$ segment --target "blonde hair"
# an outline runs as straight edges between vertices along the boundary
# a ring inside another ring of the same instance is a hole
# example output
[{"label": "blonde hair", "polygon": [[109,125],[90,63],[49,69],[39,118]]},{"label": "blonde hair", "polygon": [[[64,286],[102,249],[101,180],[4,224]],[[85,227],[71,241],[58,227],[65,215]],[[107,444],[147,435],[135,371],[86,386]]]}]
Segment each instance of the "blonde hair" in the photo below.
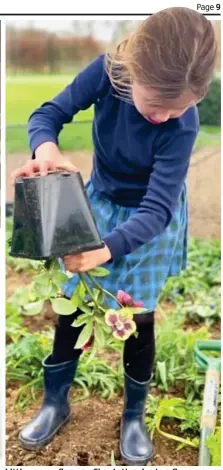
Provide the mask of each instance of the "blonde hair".
[{"label": "blonde hair", "polygon": [[208,86],[212,79],[217,52],[217,44],[212,23],[199,13],[191,9],[180,7],[175,7],[166,9],[154,14],[142,22],[135,33],[121,43],[114,54],[106,54],[105,59],[106,70],[113,86],[121,98],[127,101],[131,101],[131,93],[132,81],[153,88],[157,93],[159,99],[175,99],[190,90],[195,96],[197,101],[204,97],[208,90]]}]

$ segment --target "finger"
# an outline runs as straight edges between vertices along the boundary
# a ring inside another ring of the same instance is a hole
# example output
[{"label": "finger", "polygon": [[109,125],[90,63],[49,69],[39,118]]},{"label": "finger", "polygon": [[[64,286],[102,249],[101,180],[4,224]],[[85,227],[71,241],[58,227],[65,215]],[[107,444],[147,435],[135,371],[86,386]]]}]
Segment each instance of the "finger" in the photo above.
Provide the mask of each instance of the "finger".
[{"label": "finger", "polygon": [[88,272],[91,268],[92,270],[92,266],[90,266],[85,263],[86,264],[83,264],[78,267],[78,271],[79,273],[83,273]]},{"label": "finger", "polygon": [[41,175],[43,176],[47,175],[48,171],[54,171],[56,168],[56,163],[54,161],[50,160],[46,160],[44,161],[39,163],[39,170]]},{"label": "finger", "polygon": [[33,177],[35,173],[35,172],[39,171],[39,163],[31,160],[28,162],[22,167],[16,170],[12,173],[12,179],[13,183],[20,177]]},{"label": "finger", "polygon": [[12,172],[11,177],[12,184],[14,184],[19,177],[26,176],[27,174],[27,169],[20,168],[16,170],[17,171]]},{"label": "finger", "polygon": [[72,264],[68,264],[64,267],[66,267],[66,271],[73,272],[71,273],[75,273],[79,272],[77,267]]},{"label": "finger", "polygon": [[60,161],[62,162],[57,162],[59,163],[55,166],[59,169],[65,170],[69,172],[79,172],[79,169],[72,164],[71,162],[67,161]]},{"label": "finger", "polygon": [[70,263],[66,262],[64,262],[65,269],[68,271],[71,271],[72,273],[71,269],[72,265]]},{"label": "finger", "polygon": [[15,183],[18,178],[23,177],[28,177],[33,176],[33,171],[32,167],[26,165],[18,169],[12,173],[12,182]]},{"label": "finger", "polygon": [[67,270],[71,270],[73,273],[73,269],[77,270],[80,265],[80,262],[74,261],[73,256],[72,259],[65,259],[65,258],[63,259],[64,263],[65,266]]},{"label": "finger", "polygon": [[80,253],[82,254],[70,255],[66,255],[64,256],[64,260],[65,260],[69,263],[80,263],[83,259],[84,254]]},{"label": "finger", "polygon": [[72,261],[73,258],[75,258],[70,255],[66,255],[66,257],[65,255],[63,259],[65,263],[70,264]]}]

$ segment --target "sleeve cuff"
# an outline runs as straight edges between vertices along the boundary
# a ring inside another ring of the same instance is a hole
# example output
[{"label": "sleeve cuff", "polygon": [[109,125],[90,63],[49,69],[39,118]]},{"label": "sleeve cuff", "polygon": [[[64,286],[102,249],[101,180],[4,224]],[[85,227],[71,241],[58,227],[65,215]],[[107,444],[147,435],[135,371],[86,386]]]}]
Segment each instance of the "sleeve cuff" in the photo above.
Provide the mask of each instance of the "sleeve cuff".
[{"label": "sleeve cuff", "polygon": [[33,137],[30,141],[30,146],[32,153],[32,159],[35,159],[35,152],[38,147],[42,144],[46,142],[52,142],[58,145],[58,141],[57,137],[52,136],[52,134],[48,134],[44,133],[43,135],[41,132],[41,135],[37,135]]},{"label": "sleeve cuff", "polygon": [[111,253],[112,259],[112,261],[115,261],[119,259],[123,256],[127,254],[124,237],[123,237],[121,233],[114,231],[102,239],[108,247]]}]

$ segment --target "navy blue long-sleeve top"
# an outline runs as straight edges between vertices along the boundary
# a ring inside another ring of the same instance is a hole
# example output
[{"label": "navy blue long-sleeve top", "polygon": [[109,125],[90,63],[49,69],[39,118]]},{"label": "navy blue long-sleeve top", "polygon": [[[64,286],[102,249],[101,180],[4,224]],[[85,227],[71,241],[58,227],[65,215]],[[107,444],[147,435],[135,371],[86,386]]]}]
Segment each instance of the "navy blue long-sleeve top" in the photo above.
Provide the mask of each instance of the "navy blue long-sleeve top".
[{"label": "navy blue long-sleeve top", "polygon": [[50,141],[58,144],[58,136],[64,124],[72,121],[73,117],[80,110],[85,110],[94,104],[94,114],[92,135],[94,150],[91,180],[96,190],[103,194],[117,204],[123,206],[137,207],[136,213],[120,226],[113,229],[111,233],[104,237],[104,241],[110,249],[113,261],[131,252],[164,231],[170,222],[186,177],[193,147],[199,128],[198,112],[196,106],[189,108],[180,118],[167,120],[164,124],[155,125],[146,120],[137,110],[134,105],[120,99],[112,86],[104,66],[104,56],[100,55],[81,72],[76,77],[63,91],[50,101],[45,103],[30,116],[28,128],[31,149],[34,155],[37,147],[44,142]]}]

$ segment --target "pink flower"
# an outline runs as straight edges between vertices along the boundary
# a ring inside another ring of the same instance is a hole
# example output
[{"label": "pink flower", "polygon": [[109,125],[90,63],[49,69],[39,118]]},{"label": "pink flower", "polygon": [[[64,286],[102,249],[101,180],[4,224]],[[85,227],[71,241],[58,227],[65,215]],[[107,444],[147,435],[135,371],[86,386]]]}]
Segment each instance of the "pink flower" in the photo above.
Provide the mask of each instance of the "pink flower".
[{"label": "pink flower", "polygon": [[143,302],[141,301],[135,301],[134,303],[134,307],[140,307],[138,308],[143,307]]},{"label": "pink flower", "polygon": [[114,310],[111,309],[106,312],[105,317],[105,321],[107,325],[111,327],[113,332],[113,336],[117,339],[124,341],[130,337],[136,330],[136,325],[134,321],[126,316],[126,314],[122,314],[122,311],[118,312]]},{"label": "pink flower", "polygon": [[135,307],[143,307],[143,302],[141,301],[134,301],[132,297],[127,293],[121,290],[119,290],[117,296],[118,301],[124,306]]}]

